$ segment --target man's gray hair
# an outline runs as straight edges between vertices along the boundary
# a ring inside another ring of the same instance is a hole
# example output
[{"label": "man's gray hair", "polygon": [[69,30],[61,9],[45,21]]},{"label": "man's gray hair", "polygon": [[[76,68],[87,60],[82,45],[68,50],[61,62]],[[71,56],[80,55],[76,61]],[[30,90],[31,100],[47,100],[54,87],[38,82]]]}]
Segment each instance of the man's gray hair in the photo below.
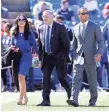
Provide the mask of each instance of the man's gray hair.
[{"label": "man's gray hair", "polygon": [[54,15],[54,12],[51,10],[46,10],[42,13],[47,12],[50,14]]}]

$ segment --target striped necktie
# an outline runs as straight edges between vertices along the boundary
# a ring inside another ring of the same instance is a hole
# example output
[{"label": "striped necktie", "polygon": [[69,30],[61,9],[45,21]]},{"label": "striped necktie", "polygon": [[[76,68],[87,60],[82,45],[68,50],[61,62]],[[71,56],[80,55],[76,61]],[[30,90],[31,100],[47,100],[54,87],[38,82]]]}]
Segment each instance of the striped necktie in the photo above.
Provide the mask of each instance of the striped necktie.
[{"label": "striped necktie", "polygon": [[50,27],[48,25],[47,28],[46,36],[46,40],[45,44],[46,42],[45,46],[46,44],[45,49],[45,53],[46,51],[49,55],[50,51],[50,36],[49,35],[50,31]]}]

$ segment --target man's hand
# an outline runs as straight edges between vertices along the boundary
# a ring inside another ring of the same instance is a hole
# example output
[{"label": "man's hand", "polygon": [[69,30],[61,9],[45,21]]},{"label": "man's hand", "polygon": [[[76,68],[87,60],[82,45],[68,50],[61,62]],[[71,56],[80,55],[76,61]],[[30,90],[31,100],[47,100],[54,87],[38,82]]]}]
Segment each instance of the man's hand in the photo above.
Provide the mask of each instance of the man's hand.
[{"label": "man's hand", "polygon": [[94,58],[95,60],[95,62],[100,62],[101,60],[101,54],[96,54]]}]

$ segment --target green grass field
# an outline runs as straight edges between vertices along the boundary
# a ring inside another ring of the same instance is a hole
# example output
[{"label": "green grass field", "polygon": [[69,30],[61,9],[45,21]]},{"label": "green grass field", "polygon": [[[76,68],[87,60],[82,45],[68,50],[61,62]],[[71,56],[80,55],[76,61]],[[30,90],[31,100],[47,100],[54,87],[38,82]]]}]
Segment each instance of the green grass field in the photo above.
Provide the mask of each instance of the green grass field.
[{"label": "green grass field", "polygon": [[87,106],[89,101],[89,100],[90,97],[89,92],[84,92],[80,93],[79,100],[79,105],[81,106],[77,107],[69,106],[68,105],[66,102],[67,96],[66,98],[66,93],[64,92],[52,92],[51,95],[51,106],[49,107],[37,107],[36,105],[42,101],[41,92],[37,91],[33,93],[27,93],[28,95],[29,100],[28,104],[23,106],[19,105],[16,104],[18,96],[19,93],[11,93],[5,92],[7,93],[1,93],[1,111],[25,111],[23,112],[32,111],[67,111],[65,112],[70,111],[77,111],[75,110],[84,111],[109,111],[109,93],[99,93],[98,100],[96,106],[97,107],[89,107]]}]

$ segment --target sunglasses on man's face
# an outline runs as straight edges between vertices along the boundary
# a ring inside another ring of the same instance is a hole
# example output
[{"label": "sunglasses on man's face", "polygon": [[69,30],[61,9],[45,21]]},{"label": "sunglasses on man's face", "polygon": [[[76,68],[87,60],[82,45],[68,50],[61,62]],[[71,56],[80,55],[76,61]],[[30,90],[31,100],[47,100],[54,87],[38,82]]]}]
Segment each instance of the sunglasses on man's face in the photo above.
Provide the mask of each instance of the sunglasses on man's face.
[{"label": "sunglasses on man's face", "polygon": [[22,22],[20,21],[25,22],[25,19],[18,19],[18,22]]},{"label": "sunglasses on man's face", "polygon": [[84,13],[79,13],[79,15],[88,15],[88,12],[82,12]]}]

